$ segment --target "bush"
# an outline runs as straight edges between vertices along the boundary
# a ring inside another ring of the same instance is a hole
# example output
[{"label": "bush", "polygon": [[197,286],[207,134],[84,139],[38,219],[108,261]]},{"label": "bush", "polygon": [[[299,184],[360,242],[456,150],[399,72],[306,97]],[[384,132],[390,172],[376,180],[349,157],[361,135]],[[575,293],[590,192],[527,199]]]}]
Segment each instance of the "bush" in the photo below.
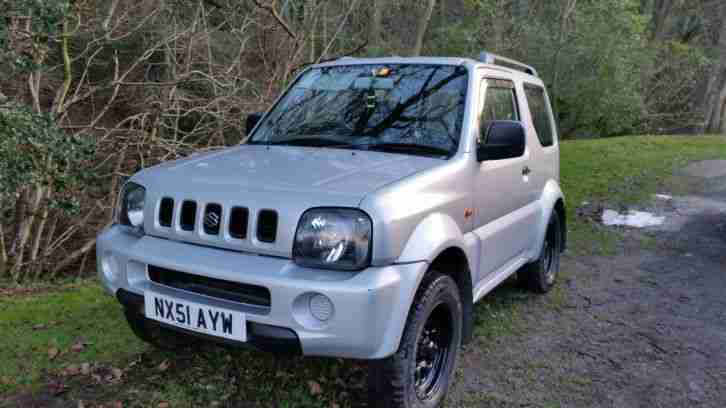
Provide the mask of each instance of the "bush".
[{"label": "bush", "polygon": [[[23,266],[25,250],[31,233],[42,234],[42,229],[34,221],[41,223],[45,218],[38,215],[54,209],[69,214],[77,212],[79,205],[75,192],[77,187],[87,181],[84,164],[92,158],[94,153],[92,144],[80,137],[67,135],[57,127],[53,118],[48,114],[39,114],[24,106],[9,104],[0,107],[0,208],[4,209],[0,215],[0,227],[12,225],[12,231],[18,231],[12,240],[3,239],[0,243],[1,262],[0,273],[11,263],[17,279]],[[37,249],[35,254],[32,258],[37,258]],[[34,199],[26,200],[27,196]],[[24,203],[18,207],[18,202]]]}]

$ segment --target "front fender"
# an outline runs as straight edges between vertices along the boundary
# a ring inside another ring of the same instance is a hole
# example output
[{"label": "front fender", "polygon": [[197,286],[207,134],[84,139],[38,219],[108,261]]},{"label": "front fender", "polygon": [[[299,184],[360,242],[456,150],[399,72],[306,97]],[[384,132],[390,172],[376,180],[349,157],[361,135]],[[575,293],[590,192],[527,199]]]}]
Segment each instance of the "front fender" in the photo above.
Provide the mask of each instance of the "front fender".
[{"label": "front fender", "polygon": [[399,263],[408,263],[421,261],[425,261],[431,263],[440,253],[449,248],[454,247],[460,248],[467,256],[469,260],[469,254],[464,239],[463,233],[453,218],[446,214],[440,213],[433,213],[424,218],[416,227],[406,243],[402,252],[396,262]]},{"label": "front fender", "polygon": [[537,226],[537,231],[536,238],[534,245],[531,249],[529,258],[533,260],[538,258],[543,245],[547,227],[551,215],[558,200],[562,199],[564,202],[564,195],[556,180],[548,180],[543,190],[540,200],[542,210],[540,219]]}]

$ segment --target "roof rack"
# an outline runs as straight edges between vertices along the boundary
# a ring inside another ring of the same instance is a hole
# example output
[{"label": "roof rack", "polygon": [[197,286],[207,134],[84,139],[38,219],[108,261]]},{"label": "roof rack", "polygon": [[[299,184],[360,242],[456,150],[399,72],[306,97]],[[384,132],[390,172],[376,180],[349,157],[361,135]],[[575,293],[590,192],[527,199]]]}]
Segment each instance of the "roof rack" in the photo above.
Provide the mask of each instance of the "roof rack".
[{"label": "roof rack", "polygon": [[478,60],[483,63],[503,66],[514,69],[522,71],[526,73],[534,76],[538,76],[537,71],[533,67],[518,61],[485,51],[484,51],[479,54]]}]

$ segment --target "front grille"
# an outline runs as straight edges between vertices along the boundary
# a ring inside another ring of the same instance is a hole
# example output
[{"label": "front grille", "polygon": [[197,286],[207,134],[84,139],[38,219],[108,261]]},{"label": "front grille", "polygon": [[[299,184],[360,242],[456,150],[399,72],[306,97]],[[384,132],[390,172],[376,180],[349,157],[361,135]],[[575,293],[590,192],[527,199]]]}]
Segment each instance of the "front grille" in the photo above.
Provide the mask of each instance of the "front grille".
[{"label": "front grille", "polygon": [[171,227],[173,219],[173,215],[174,201],[172,198],[166,197],[161,200],[159,212],[159,224],[164,227]]},{"label": "front grille", "polygon": [[[177,215],[174,210],[174,198],[165,197],[160,200],[157,217],[159,226],[170,228],[178,220],[178,228],[184,231],[193,232],[199,223],[201,227],[201,232],[210,238],[216,236],[221,236],[244,241],[249,236],[250,211],[247,207],[239,206],[231,206],[231,209],[226,209],[220,204],[216,203],[200,204],[204,207],[198,212],[199,204],[193,200],[183,200]],[[279,216],[275,210],[263,209],[258,212],[256,228],[252,234],[262,243],[274,243],[277,239],[277,232],[279,225]],[[221,234],[223,225],[226,230],[226,234]]]},{"label": "front grille", "polygon": [[148,265],[148,271],[149,277],[152,281],[166,286],[191,292],[198,294],[245,304],[268,308],[271,306],[271,297],[269,289],[261,286],[234,282],[185,273],[152,265]]},{"label": "front grille", "polygon": [[180,226],[182,230],[189,231],[193,231],[195,226],[197,205],[196,202],[187,200],[183,202],[181,210],[180,222]]},{"label": "front grille", "polygon": [[218,204],[208,204],[206,207],[204,216],[203,223],[204,232],[209,235],[219,235],[220,227],[222,219],[222,207]]},{"label": "front grille", "polygon": [[276,240],[276,236],[278,220],[278,214],[273,210],[266,209],[259,212],[257,227],[257,239],[262,242],[271,243]]},{"label": "front grille", "polygon": [[242,207],[233,207],[231,211],[229,222],[229,233],[232,238],[239,239],[245,239],[247,234],[249,213],[249,209]]}]

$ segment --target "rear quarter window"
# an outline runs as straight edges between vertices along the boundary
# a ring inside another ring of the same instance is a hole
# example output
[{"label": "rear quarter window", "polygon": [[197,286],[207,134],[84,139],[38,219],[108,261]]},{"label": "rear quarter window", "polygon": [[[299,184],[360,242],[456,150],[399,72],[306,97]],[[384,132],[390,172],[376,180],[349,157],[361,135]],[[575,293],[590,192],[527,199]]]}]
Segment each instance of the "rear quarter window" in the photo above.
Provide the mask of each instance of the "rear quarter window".
[{"label": "rear quarter window", "polygon": [[546,99],[544,89],[538,86],[529,84],[525,84],[525,93],[534,126],[539,140],[542,146],[552,146],[554,142],[553,125]]}]

